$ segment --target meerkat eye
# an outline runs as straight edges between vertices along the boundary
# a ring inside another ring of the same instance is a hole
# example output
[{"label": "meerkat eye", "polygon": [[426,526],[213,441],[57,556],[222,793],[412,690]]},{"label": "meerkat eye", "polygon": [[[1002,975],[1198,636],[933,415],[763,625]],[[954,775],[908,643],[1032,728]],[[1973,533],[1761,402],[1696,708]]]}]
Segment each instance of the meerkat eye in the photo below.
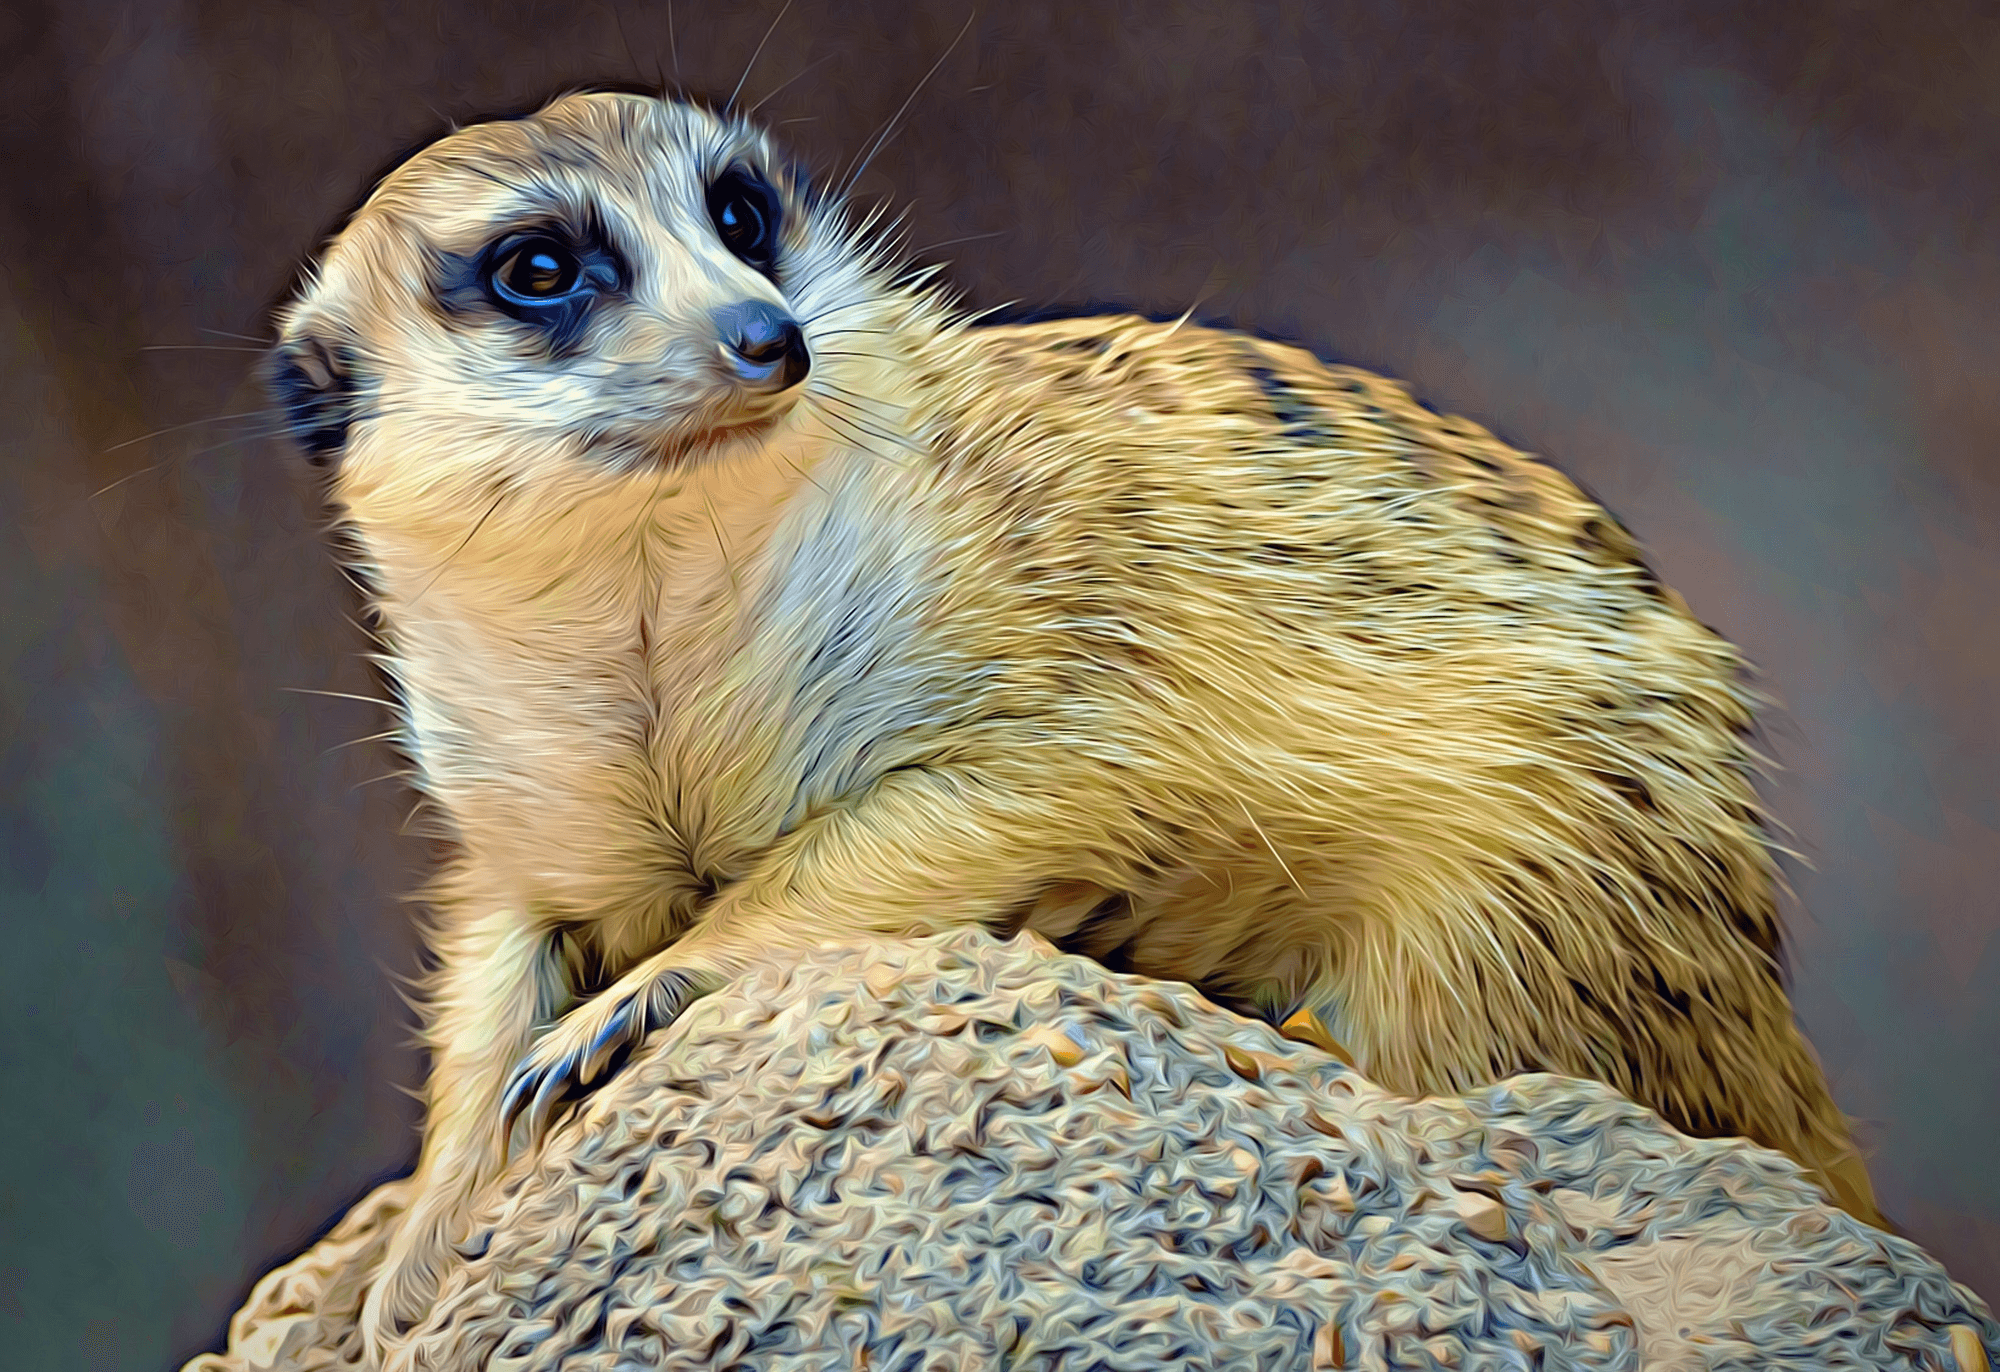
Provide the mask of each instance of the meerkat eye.
[{"label": "meerkat eye", "polygon": [[759,176],[740,165],[729,168],[710,185],[707,194],[707,206],[718,235],[729,250],[747,264],[768,273],[775,261],[781,210],[775,190]]},{"label": "meerkat eye", "polygon": [[489,282],[495,293],[510,303],[528,306],[555,303],[573,294],[583,282],[583,266],[574,252],[564,244],[547,235],[534,235],[502,248],[490,272]]}]

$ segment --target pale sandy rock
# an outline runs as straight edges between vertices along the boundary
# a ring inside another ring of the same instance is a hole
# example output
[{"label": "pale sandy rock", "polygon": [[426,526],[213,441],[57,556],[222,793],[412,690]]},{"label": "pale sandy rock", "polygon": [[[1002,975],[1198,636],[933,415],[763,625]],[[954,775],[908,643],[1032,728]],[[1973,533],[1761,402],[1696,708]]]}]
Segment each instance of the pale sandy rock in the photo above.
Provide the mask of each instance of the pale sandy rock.
[{"label": "pale sandy rock", "polygon": [[[1924,1252],[1827,1206],[1782,1156],[1740,1143],[1689,1140],[1597,1084],[1533,1075],[1463,1098],[1410,1101],[1381,1092],[1331,1054],[1219,1010],[1183,988],[1124,977],[1034,945],[969,936],[862,950],[830,949],[799,966],[754,977],[694,1006],[491,1198],[482,1250],[449,1274],[439,1306],[391,1367],[503,1372],[676,1372],[696,1368],[1156,1372],[1160,1369],[1922,1369],[1975,1372],[2000,1345],[2000,1324]],[[402,1203],[398,1183],[368,1197],[321,1245],[261,1283],[233,1325],[228,1354],[195,1359],[188,1372],[310,1372],[353,1365],[352,1323],[384,1218]]]}]

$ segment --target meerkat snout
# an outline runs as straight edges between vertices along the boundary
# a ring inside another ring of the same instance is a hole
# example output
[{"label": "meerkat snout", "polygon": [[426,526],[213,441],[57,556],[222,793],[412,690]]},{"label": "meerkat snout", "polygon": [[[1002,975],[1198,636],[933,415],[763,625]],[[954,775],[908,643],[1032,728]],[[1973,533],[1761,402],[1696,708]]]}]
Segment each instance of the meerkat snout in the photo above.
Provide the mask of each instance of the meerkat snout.
[{"label": "meerkat snout", "polygon": [[351,358],[346,349],[313,335],[304,335],[281,343],[267,362],[266,383],[284,411],[287,425],[309,460],[316,465],[326,466],[345,444],[358,393]]},{"label": "meerkat snout", "polygon": [[726,362],[740,384],[760,392],[777,393],[791,389],[805,378],[810,368],[810,356],[802,330],[790,314],[767,302],[751,300],[727,307],[715,313],[714,322]]}]

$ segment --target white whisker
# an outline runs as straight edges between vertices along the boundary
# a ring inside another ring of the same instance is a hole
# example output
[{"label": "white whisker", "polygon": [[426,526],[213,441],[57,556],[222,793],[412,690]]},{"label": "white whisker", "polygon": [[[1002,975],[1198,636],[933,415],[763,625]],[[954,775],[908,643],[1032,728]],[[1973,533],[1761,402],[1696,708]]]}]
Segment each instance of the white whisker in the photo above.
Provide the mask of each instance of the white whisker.
[{"label": "white whisker", "polygon": [[845,180],[840,190],[843,197],[849,192],[893,134],[898,122],[930,79],[949,57],[971,27],[976,15],[975,10],[970,12],[964,25],[945,51],[919,81],[898,109],[885,124],[866,154]]},{"label": "white whisker", "polygon": [[744,113],[744,118],[749,118],[769,100],[795,82],[832,59],[832,53],[811,63],[794,75],[770,91],[755,104],[749,107]]},{"label": "white whisker", "polygon": [[733,111],[736,99],[763,49],[791,6],[792,0],[786,0],[772,21],[750,58],[724,106],[725,111]]},{"label": "white whisker", "polygon": [[254,418],[276,418],[276,412],[268,408],[228,415],[214,416],[165,427],[147,434],[119,442],[103,450],[104,455],[170,434],[184,431],[205,425]]}]

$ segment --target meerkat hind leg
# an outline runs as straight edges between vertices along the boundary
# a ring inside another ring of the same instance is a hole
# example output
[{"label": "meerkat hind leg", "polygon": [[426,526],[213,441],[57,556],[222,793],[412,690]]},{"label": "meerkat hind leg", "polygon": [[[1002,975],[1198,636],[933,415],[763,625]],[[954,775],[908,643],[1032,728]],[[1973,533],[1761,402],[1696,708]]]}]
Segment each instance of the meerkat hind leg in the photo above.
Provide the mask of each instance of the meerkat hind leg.
[{"label": "meerkat hind leg", "polygon": [[1866,1171],[1775,972],[1752,957],[1735,957],[1728,932],[1711,929],[1703,994],[1678,1005],[1638,975],[1666,969],[1666,953],[1607,928],[1600,958],[1559,962],[1502,938],[1496,948],[1472,941],[1475,916],[1420,925],[1407,916],[1378,921],[1311,1004],[1338,1003],[1332,1033],[1354,1051],[1358,1067],[1379,1084],[1404,1094],[1461,1093],[1525,1072],[1548,1072],[1597,1080],[1696,1137],[1741,1137],[1789,1156],[1840,1207],[1864,1222],[1884,1227]]},{"label": "meerkat hind leg", "polygon": [[465,1215],[480,1189],[498,1175],[506,1159],[505,1139],[496,1124],[496,1109],[510,1071],[562,993],[561,972],[550,936],[516,910],[498,909],[473,917],[446,920],[427,1033],[433,1053],[424,1141],[411,1185],[409,1209],[401,1216],[362,1308],[363,1338],[377,1350],[423,1315]]}]

